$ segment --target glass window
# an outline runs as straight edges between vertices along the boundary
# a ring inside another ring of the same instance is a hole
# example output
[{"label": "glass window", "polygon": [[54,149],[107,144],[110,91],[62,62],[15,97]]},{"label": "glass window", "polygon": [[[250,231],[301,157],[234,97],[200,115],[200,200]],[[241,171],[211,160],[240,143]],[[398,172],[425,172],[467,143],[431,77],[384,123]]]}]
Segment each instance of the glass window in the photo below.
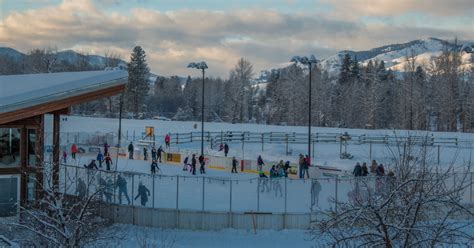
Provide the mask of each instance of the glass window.
[{"label": "glass window", "polygon": [[36,166],[36,130],[34,129],[28,129],[28,133],[27,137],[28,141],[28,147],[27,151],[28,157],[27,155],[28,163],[26,163],[30,166]]},{"label": "glass window", "polygon": [[0,128],[0,167],[11,167],[20,166],[21,159],[20,154],[20,143],[21,133],[20,129],[16,128]]},{"label": "glass window", "polygon": [[3,217],[16,215],[19,201],[19,176],[14,177],[8,176],[10,177],[0,177],[0,217]]}]

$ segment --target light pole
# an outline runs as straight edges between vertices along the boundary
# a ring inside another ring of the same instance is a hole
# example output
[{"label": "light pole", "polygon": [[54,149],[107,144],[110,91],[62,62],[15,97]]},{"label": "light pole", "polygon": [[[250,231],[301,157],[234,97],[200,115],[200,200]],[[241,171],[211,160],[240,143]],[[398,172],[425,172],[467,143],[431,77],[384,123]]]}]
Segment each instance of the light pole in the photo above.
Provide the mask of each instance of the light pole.
[{"label": "light pole", "polygon": [[201,154],[203,157],[204,153],[204,96],[205,76],[205,69],[209,69],[208,68],[207,64],[203,61],[204,62],[193,62],[189,63],[187,67],[189,68],[193,68],[198,69],[202,71],[202,102],[201,125]]},{"label": "light pole", "polygon": [[309,58],[305,56],[302,57],[298,56],[294,56],[291,60],[291,62],[298,63],[308,66],[309,70],[309,86],[308,105],[308,152],[307,152],[309,160],[312,161],[311,158],[311,108],[312,80],[312,65],[316,64],[318,61],[313,54]]}]

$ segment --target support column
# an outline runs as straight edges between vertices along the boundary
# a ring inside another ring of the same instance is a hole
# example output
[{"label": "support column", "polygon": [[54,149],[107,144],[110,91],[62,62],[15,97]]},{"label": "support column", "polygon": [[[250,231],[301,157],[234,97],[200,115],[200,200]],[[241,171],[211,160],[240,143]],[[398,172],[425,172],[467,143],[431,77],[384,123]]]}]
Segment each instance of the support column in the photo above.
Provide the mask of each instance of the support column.
[{"label": "support column", "polygon": [[52,180],[53,186],[55,190],[59,189],[59,172],[60,150],[60,114],[58,113],[54,113],[53,116],[54,116],[53,121],[53,155],[52,176]]}]

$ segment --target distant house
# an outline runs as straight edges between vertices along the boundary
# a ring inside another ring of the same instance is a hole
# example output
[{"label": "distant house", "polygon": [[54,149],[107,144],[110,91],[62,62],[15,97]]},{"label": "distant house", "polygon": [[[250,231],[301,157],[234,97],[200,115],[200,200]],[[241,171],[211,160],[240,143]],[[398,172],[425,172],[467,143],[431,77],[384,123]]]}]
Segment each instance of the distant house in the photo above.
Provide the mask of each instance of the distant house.
[{"label": "distant house", "polygon": [[[43,175],[52,175],[53,184],[59,184],[59,149],[60,115],[69,114],[71,106],[78,104],[121,93],[125,88],[128,78],[127,72],[122,70],[113,70],[109,71],[97,71],[54,73],[0,76],[0,216],[16,215],[18,205],[26,201],[35,201],[41,194],[40,184],[44,181]],[[45,114],[53,114],[53,163],[51,173],[46,174],[43,159]]]}]

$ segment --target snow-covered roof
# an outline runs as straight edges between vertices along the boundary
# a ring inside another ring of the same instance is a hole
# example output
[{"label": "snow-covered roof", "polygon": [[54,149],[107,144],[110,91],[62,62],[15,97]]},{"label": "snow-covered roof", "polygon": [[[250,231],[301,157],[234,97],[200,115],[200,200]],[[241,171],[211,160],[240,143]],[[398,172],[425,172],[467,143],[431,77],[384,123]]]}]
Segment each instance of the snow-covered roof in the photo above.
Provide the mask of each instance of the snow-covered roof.
[{"label": "snow-covered roof", "polygon": [[126,84],[128,77],[128,72],[121,70],[115,70],[111,71],[97,71],[75,72],[32,74],[0,76],[0,114],[14,111],[50,102],[61,100],[112,87]]}]

